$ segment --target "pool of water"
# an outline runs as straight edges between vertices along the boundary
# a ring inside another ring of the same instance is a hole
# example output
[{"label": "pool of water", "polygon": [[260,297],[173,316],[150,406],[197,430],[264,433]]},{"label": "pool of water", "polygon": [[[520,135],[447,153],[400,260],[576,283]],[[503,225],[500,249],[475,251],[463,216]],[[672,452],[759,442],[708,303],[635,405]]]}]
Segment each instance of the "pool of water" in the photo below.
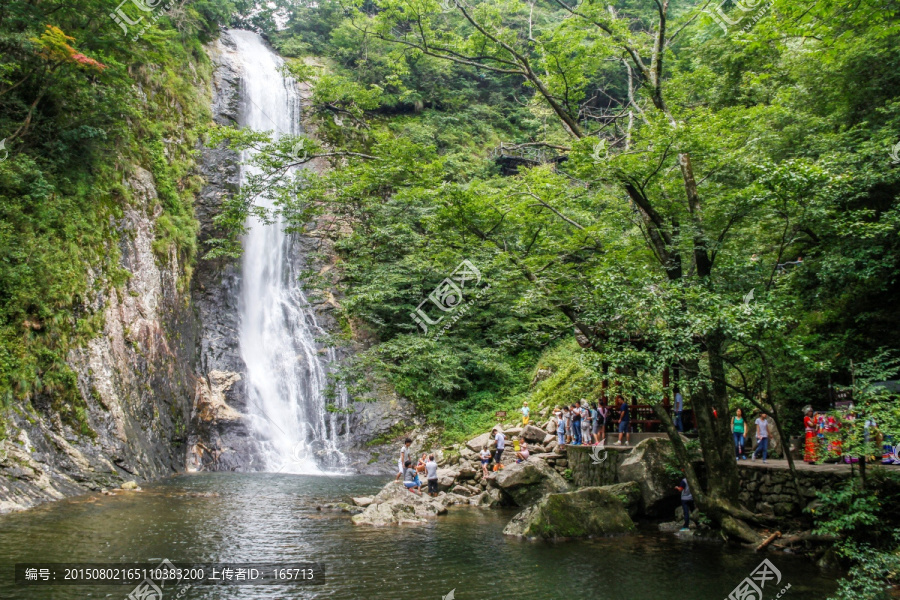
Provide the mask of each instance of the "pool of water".
[{"label": "pool of water", "polygon": [[[523,541],[502,536],[502,529],[514,512],[456,508],[425,526],[378,529],[354,526],[347,514],[317,510],[317,506],[358,495],[375,493],[387,480],[375,477],[326,477],[274,474],[215,473],[179,476],[144,486],[144,491],[109,496],[91,495],[44,505],[33,510],[0,516],[0,597],[24,600],[106,598],[126,600],[134,586],[27,586],[14,584],[14,564],[29,562],[142,563],[152,567],[165,558],[175,562],[214,563],[276,563],[317,562],[325,569],[324,586],[199,586],[164,589],[163,599],[285,599],[443,599],[452,589],[457,600],[484,600],[501,597],[525,600],[568,600],[584,598],[607,600],[660,600],[665,598],[722,600],[761,563],[763,556],[714,542],[686,541],[648,528],[637,535],[555,543]],[[834,577],[801,558],[778,554],[767,556],[783,576],[778,589],[767,584],[763,598],[768,600],[789,583],[783,600],[824,599],[836,588]]]}]

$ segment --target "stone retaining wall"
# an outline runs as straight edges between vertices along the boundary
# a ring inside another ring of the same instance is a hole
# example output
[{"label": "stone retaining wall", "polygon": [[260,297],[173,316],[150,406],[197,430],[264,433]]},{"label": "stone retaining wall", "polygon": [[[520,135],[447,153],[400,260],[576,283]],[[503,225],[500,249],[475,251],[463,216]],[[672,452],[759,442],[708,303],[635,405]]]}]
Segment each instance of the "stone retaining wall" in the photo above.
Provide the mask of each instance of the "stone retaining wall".
[{"label": "stone retaining wall", "polygon": [[631,451],[631,448],[609,447],[597,453],[596,458],[592,447],[584,446],[570,446],[566,448],[568,467],[572,473],[572,482],[579,487],[605,486],[620,483],[618,471],[621,464]]},{"label": "stone retaining wall", "polygon": [[[845,470],[799,470],[798,475],[803,502],[798,501],[793,492],[789,471],[781,466],[765,466],[754,464],[739,464],[740,490],[739,500],[750,509],[758,512],[780,516],[800,516],[819,491],[830,491],[836,489],[850,474],[849,468]],[[601,486],[622,483],[621,466],[634,448],[609,447],[595,454],[592,447],[569,446],[566,450],[566,463],[571,472],[572,482],[579,487]],[[672,486],[676,483],[673,477]]]},{"label": "stone retaining wall", "polygon": [[739,472],[741,492],[739,498],[742,503],[750,509],[761,513],[782,516],[800,516],[802,512],[816,497],[816,492],[829,492],[837,488],[850,474],[849,468],[845,471],[798,471],[798,478],[803,501],[799,503],[793,489],[790,473],[787,469],[744,465],[739,465]]}]

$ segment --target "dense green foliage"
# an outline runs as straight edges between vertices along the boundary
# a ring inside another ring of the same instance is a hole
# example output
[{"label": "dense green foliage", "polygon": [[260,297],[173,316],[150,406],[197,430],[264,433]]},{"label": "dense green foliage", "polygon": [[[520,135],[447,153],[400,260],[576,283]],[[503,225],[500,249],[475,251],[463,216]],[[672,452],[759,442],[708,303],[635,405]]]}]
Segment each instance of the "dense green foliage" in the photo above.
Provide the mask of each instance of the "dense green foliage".
[{"label": "dense green foliage", "polygon": [[206,92],[210,63],[203,46],[232,11],[230,3],[204,0],[181,4],[135,40],[128,39],[108,14],[112,6],[94,0],[34,3],[14,0],[0,5],[0,136],[6,145],[0,161],[0,402],[7,408],[14,399],[27,399],[44,394],[65,419],[77,421],[80,399],[74,387],[74,376],[64,362],[69,350],[100,331],[103,317],[92,310],[95,295],[122,282],[125,275],[118,269],[117,219],[131,200],[125,181],[137,165],[153,173],[161,206],[155,250],[163,262],[174,252],[182,265],[191,265],[196,249],[196,224],[193,213],[193,196],[201,182],[191,173],[197,137],[193,130],[208,120]]},{"label": "dense green foliage", "polygon": [[[776,416],[783,434],[800,432],[800,406],[829,407],[832,388],[849,387],[856,397],[857,420],[844,426],[845,453],[876,452],[859,425],[874,418],[883,434],[898,434],[897,398],[870,382],[896,378],[900,341],[900,167],[900,7],[892,0],[833,1],[793,0],[717,6],[690,0],[667,2],[538,0],[327,0],[268,3],[198,1],[181,5],[127,44],[101,4],[83,0],[74,4],[9,2],[0,7],[0,131],[10,155],[0,165],[0,393],[4,400],[49,392],[58,407],[71,402],[72,376],[63,362],[67,350],[99,330],[100,320],[86,308],[93,293],[118,281],[115,220],[130,197],[123,180],[137,164],[155,175],[162,211],[157,227],[159,260],[235,253],[256,193],[267,187],[293,229],[328,237],[339,257],[334,268],[306,275],[311,289],[340,291],[341,342],[362,347],[343,368],[342,380],[357,398],[383,385],[411,400],[452,439],[487,427],[495,410],[512,410],[527,398],[537,408],[597,395],[605,371],[616,369],[614,393],[659,404],[663,371],[670,368],[698,416],[699,442],[710,476],[705,490],[691,482],[699,504],[719,521],[734,507],[736,471],[727,447],[729,410],[761,408]],[[311,120],[317,139],[303,139],[303,158],[293,153],[295,138],[271,144],[265,134],[213,127],[209,142],[230,138],[236,147],[256,146],[260,173],[226,204],[217,221],[232,235],[197,250],[191,200],[200,182],[190,173],[197,126],[208,119],[198,95],[209,73],[202,46],[231,15],[234,23],[261,30],[286,57],[292,74],[313,84]],[[878,495],[862,481],[823,503],[819,529],[842,537],[839,550],[877,580],[897,580],[889,565],[897,523],[882,520]],[[289,168],[316,158],[332,167],[320,173]],[[878,595],[881,584],[855,588],[845,594]],[[870,540],[863,531],[877,522],[882,529]]]},{"label": "dense green foliage", "polygon": [[[625,396],[659,403],[661,371],[673,368],[698,418],[700,445],[711,476],[698,501],[725,527],[736,492],[736,471],[726,452],[728,416],[735,406],[775,413],[783,435],[801,432],[800,406],[829,407],[833,389],[851,385],[861,362],[889,364],[898,355],[898,218],[900,111],[897,82],[898,6],[885,1],[759,3],[751,16],[746,5],[715,7],[688,0],[674,3],[523,1],[350,0],[295,7],[285,28],[270,37],[294,61],[291,72],[315,83],[313,100],[318,142],[308,147],[335,167],[321,176],[303,172],[292,180],[287,167],[304,161],[272,158],[291,144],[264,154],[263,166],[286,177],[279,209],[301,230],[315,218],[327,220],[342,262],[325,274],[310,274],[310,286],[341,289],[345,333],[367,344],[344,375],[356,392],[384,380],[453,432],[486,424],[493,412],[555,388],[570,400],[596,387],[605,369],[615,368]],[[466,302],[440,336],[416,323],[443,316],[426,299],[467,258],[481,273],[474,287],[462,291]],[[536,357],[561,338],[575,358],[557,368],[557,379],[528,389]],[[875,403],[857,394],[858,422],[891,413],[896,395]],[[502,141],[509,153],[538,159],[512,175],[494,153]],[[236,197],[222,223],[239,226],[252,203],[248,194]],[[580,353],[571,342],[573,326],[587,349]],[[738,524],[729,534],[752,540]],[[858,432],[848,425],[848,448]]]},{"label": "dense green foliage", "polygon": [[820,505],[813,511],[817,521],[817,534],[838,536],[839,540],[835,546],[836,553],[852,565],[848,576],[841,581],[837,598],[841,600],[878,599],[885,598],[884,581],[896,585],[900,580],[900,522],[896,508],[900,498],[900,478],[894,473],[879,470],[869,489],[862,489],[857,479],[850,480],[843,490],[826,494],[819,494]]},{"label": "dense green foliage", "polygon": [[[890,159],[900,126],[895,80],[898,34],[895,7],[882,3],[820,5],[776,2],[748,31],[724,32],[690,1],[670,8],[668,32],[678,32],[661,53],[666,62],[659,77],[649,68],[655,52],[651,33],[629,35],[618,29],[629,22],[653,28],[656,7],[622,3],[613,19],[588,2],[577,19],[556,1],[442,5],[430,0],[395,0],[369,4],[326,2],[293,7],[287,27],[271,38],[289,56],[317,55],[292,65],[296,76],[316,80],[314,100],[321,152],[357,152],[324,178],[303,176],[283,199],[283,211],[300,224],[322,209],[340,223],[332,232],[343,261],[329,283],[341,286],[348,329],[375,342],[359,362],[373,367],[427,411],[463,402],[492,411],[520,392],[538,352],[577,324],[593,340],[593,366],[618,365],[639,397],[659,395],[659,370],[681,363],[687,389],[718,383],[739,406],[778,403],[789,433],[800,431],[800,406],[828,407],[829,386],[851,384],[852,364],[898,348],[898,173]],[[409,314],[466,257],[480,269],[491,289],[438,341],[423,335]],[[502,177],[492,153],[500,143],[550,144],[549,153],[566,153],[568,161]],[[700,201],[688,203],[678,156],[690,156]],[[712,373],[705,363],[712,346],[726,371]],[[649,70],[621,62],[632,47]],[[247,199],[237,198],[233,222],[242,223]],[[528,63],[534,75],[519,73]]]}]

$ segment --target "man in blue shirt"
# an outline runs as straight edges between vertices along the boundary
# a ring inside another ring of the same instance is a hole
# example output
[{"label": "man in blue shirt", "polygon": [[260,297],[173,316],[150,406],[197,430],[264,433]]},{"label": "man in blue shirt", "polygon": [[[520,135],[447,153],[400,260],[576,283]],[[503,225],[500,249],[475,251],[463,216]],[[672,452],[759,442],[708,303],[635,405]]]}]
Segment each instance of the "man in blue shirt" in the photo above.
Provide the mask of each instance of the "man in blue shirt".
[{"label": "man in blue shirt", "polygon": [[625,445],[629,445],[630,439],[630,417],[628,403],[622,398],[619,405],[618,436],[618,440],[615,445],[622,445],[623,434],[625,437]]}]

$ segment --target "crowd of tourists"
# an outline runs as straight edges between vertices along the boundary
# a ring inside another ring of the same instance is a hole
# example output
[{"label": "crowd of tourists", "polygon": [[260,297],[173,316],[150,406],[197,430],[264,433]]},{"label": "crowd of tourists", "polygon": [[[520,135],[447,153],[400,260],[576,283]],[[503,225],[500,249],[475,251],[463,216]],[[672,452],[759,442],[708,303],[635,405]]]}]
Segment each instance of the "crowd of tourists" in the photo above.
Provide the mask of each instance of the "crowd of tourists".
[{"label": "crowd of tourists", "polygon": [[[570,445],[577,446],[583,445],[596,446],[605,444],[608,424],[612,422],[613,416],[611,410],[603,401],[599,401],[594,404],[589,404],[585,399],[581,399],[580,403],[574,403],[570,406],[557,406],[553,412],[553,418],[557,435],[557,443],[560,448]],[[615,422],[618,435],[618,439],[615,445],[630,445],[630,412],[628,403],[619,398],[618,413]]]},{"label": "crowd of tourists", "polygon": [[438,467],[434,454],[424,453],[417,459],[412,455],[411,446],[412,442],[411,438],[406,438],[400,450],[396,480],[403,478],[403,484],[409,491],[417,494],[421,493],[422,479],[427,481],[427,493],[434,498],[438,495]]},{"label": "crowd of tourists", "polygon": [[[404,486],[412,493],[421,493],[423,478],[426,482],[427,493],[433,497],[438,496],[438,467],[434,454],[424,453],[416,460],[412,455],[411,446],[412,440],[408,437],[401,446],[396,479],[399,480],[402,476]],[[490,477],[492,472],[496,472],[503,469],[502,458],[507,446],[506,434],[498,428],[494,428],[491,433],[491,443],[483,445],[479,453],[483,477]],[[513,447],[517,464],[529,459],[530,453],[526,440],[515,437],[513,441]],[[526,415],[524,425],[528,423]]]},{"label": "crowd of tourists", "polygon": [[[630,412],[628,403],[619,397],[616,415],[602,400],[592,404],[583,399],[568,406],[557,406],[552,413],[552,430],[556,431],[558,447],[573,446],[596,446],[605,444],[608,425],[614,423],[618,434],[615,444],[628,446],[630,442]],[[823,412],[814,412],[811,407],[806,407],[804,419],[805,436],[804,461],[811,463],[821,460],[822,454],[841,457],[841,442],[837,435],[840,425],[834,415]],[[421,493],[424,480],[428,495],[438,496],[438,468],[434,454],[425,453],[416,459],[410,449],[413,440],[407,438],[400,451],[397,476],[412,493]],[[490,441],[481,448],[479,456],[483,476],[487,477],[503,468],[502,459],[508,444],[506,433],[495,427],[490,433]],[[730,424],[733,436],[735,459],[739,462],[748,458],[748,435],[750,428],[741,408],[737,408]],[[755,421],[755,445],[749,454],[753,461],[760,457],[763,463],[767,463],[770,436],[769,423],[766,413],[760,411]],[[517,464],[529,459],[530,453],[527,441],[513,436],[512,443]],[[676,429],[682,431],[683,399],[676,393],[675,418]],[[526,401],[520,409],[523,429],[530,424],[530,409]],[[691,501],[692,497],[686,481],[682,481],[679,487],[683,501]],[[852,412],[843,419],[849,421],[855,417]]]}]

